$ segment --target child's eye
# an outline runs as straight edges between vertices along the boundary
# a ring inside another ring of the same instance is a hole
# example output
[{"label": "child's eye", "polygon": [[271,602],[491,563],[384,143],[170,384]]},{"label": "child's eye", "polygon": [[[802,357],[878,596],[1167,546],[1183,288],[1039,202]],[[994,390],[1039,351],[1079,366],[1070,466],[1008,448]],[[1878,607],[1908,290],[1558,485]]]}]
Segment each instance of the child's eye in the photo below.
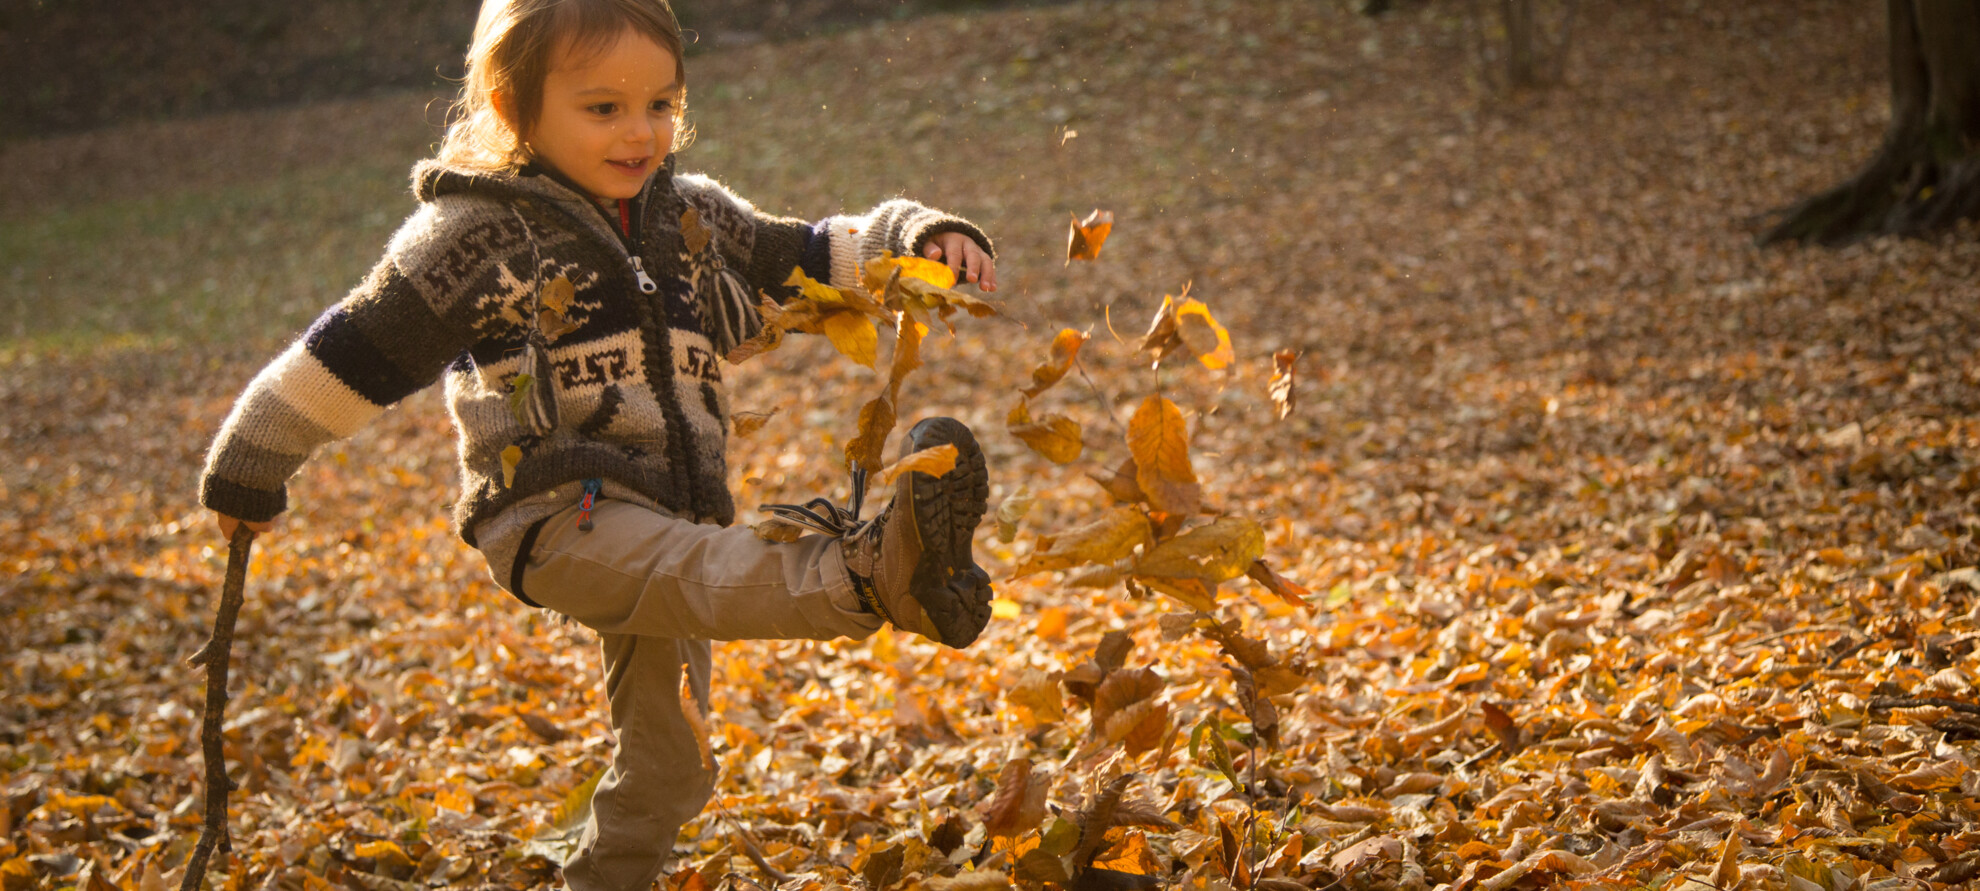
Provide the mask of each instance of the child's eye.
[{"label": "child's eye", "polygon": [[674,102],[669,99],[661,99],[653,102],[651,108],[653,111],[670,113],[674,107]]},{"label": "child's eye", "polygon": [[610,115],[616,111],[616,104],[612,103],[601,103],[586,107],[587,110],[595,114],[602,115]]}]

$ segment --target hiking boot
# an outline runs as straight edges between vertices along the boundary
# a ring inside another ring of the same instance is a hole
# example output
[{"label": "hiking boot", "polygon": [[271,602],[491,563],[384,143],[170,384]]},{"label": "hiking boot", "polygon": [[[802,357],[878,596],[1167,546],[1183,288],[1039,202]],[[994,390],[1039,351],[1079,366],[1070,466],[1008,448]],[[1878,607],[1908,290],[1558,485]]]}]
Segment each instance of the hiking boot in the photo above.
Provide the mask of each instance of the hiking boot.
[{"label": "hiking boot", "polygon": [[950,443],[959,450],[954,469],[938,478],[919,472],[903,473],[895,482],[893,499],[879,515],[855,528],[841,542],[856,593],[865,607],[905,631],[919,634],[956,648],[972,643],[990,619],[993,593],[987,573],[972,560],[972,535],[986,509],[988,486],[984,457],[970,430],[957,419],[940,417],[923,420],[908,431],[901,448],[902,455]]}]

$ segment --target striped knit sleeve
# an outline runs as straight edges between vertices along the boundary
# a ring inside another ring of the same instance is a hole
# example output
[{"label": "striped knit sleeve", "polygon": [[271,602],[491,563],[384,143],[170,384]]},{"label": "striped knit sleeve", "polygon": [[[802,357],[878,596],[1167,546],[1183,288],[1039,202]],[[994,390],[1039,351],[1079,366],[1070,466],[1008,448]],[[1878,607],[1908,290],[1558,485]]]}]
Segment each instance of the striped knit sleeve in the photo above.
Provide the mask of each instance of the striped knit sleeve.
[{"label": "striped knit sleeve", "polygon": [[318,318],[305,333],[259,373],[239,397],[210,448],[201,482],[200,503],[220,513],[249,521],[269,520],[287,508],[286,484],[317,447],[351,435],[384,410],[434,381],[467,344],[431,307],[388,256],[352,294]]},{"label": "striped knit sleeve", "polygon": [[676,186],[722,241],[721,248],[728,263],[742,272],[752,287],[782,299],[791,291],[783,285],[793,268],[802,268],[810,277],[842,287],[858,287],[862,265],[887,250],[898,256],[917,255],[930,238],[945,232],[962,232],[995,257],[995,248],[988,236],[967,220],[903,199],[890,200],[862,215],[835,215],[813,223],[764,213],[713,180],[699,175],[677,175]]},{"label": "striped knit sleeve", "polygon": [[988,236],[968,220],[904,199],[896,199],[884,203],[860,216],[833,216],[820,221],[814,227],[818,235],[807,248],[803,265],[809,275],[822,281],[829,275],[831,284],[841,287],[857,287],[865,263],[887,251],[899,256],[917,256],[930,239],[947,232],[959,232],[971,238],[988,254],[995,258],[995,248]]}]

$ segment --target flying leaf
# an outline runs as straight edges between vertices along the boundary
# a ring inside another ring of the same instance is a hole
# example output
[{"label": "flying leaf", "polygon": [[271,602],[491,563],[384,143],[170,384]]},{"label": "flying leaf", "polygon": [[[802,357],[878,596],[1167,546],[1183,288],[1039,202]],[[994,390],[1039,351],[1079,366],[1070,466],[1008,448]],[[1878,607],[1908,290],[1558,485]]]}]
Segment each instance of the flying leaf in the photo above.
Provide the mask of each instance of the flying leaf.
[{"label": "flying leaf", "polygon": [[1274,367],[1269,386],[1269,394],[1275,406],[1276,417],[1280,420],[1284,420],[1293,412],[1295,405],[1295,366],[1299,353],[1291,349],[1279,349],[1273,355],[1273,363]]},{"label": "flying leaf", "polygon": [[1214,585],[1195,578],[1176,578],[1135,575],[1134,580],[1160,593],[1167,594],[1193,609],[1209,612],[1216,610],[1216,590]]},{"label": "flying leaf", "polygon": [[794,267],[783,283],[785,286],[796,287],[801,298],[820,305],[844,303],[846,299],[844,294],[838,289],[811,277],[803,271],[802,267]]},{"label": "flying leaf", "polygon": [[1036,669],[1028,669],[1006,695],[1008,702],[1028,709],[1034,726],[1057,722],[1064,719],[1063,694],[1057,680],[1049,673]]},{"label": "flying leaf", "polygon": [[684,664],[680,670],[680,681],[678,691],[679,706],[695,740],[703,769],[712,772],[717,769],[713,757],[708,727],[692,687],[688,666]]},{"label": "flying leaf", "polygon": [[960,452],[954,444],[943,444],[914,452],[904,456],[878,473],[876,485],[883,488],[891,484],[894,479],[906,473],[919,472],[934,477],[940,477],[953,471]]},{"label": "flying leaf", "polygon": [[1014,576],[1068,568],[1087,563],[1110,564],[1131,554],[1136,548],[1152,542],[1152,532],[1146,516],[1139,510],[1122,507],[1108,510],[1093,521],[1057,535],[1039,537],[1036,551],[1015,571]]},{"label": "flying leaf", "polygon": [[1035,368],[1031,373],[1032,385],[1021,390],[1027,398],[1034,398],[1057,383],[1070,370],[1077,358],[1080,349],[1090,337],[1086,333],[1067,328],[1060,331],[1054,338],[1049,359]]},{"label": "flying leaf", "polygon": [[839,352],[856,362],[869,368],[875,368],[877,362],[878,332],[871,320],[862,315],[848,312],[826,315],[820,323],[824,333]]},{"label": "flying leaf", "polygon": [[1130,455],[1115,469],[1105,476],[1089,472],[1087,476],[1101,486],[1116,502],[1127,504],[1146,502],[1147,497],[1140,488],[1136,480],[1138,471],[1134,458]]},{"label": "flying leaf", "polygon": [[781,321],[782,311],[774,302],[767,299],[760,299],[759,312],[765,323],[763,328],[754,336],[738,345],[722,358],[731,365],[739,364],[760,354],[774,350],[781,345],[785,331]]},{"label": "flying leaf", "polygon": [[1069,236],[1067,254],[1067,265],[1073,260],[1095,260],[1111,230],[1114,218],[1112,212],[1095,209],[1083,221],[1073,216]]},{"label": "flying leaf", "polygon": [[1018,526],[1033,504],[1034,496],[1027,486],[1021,485],[1017,491],[1004,498],[996,512],[998,540],[1008,545],[1014,541],[1018,530]]},{"label": "flying leaf", "polygon": [[1093,710],[1096,724],[1104,724],[1112,713],[1134,703],[1154,696],[1160,693],[1164,686],[1161,676],[1149,668],[1123,669],[1109,672],[1094,694]]},{"label": "flying leaf", "polygon": [[522,450],[519,446],[513,444],[504,448],[500,454],[504,488],[512,488],[517,467],[523,455]]},{"label": "flying leaf", "polygon": [[732,435],[738,439],[748,437],[760,430],[766,425],[768,421],[778,413],[781,409],[774,409],[767,412],[735,412],[731,414]]},{"label": "flying leaf", "polygon": [[554,341],[564,335],[576,330],[578,326],[566,319],[564,315],[544,309],[538,312],[537,325],[548,341]]},{"label": "flying leaf", "polygon": [[955,272],[945,263],[924,258],[896,256],[890,251],[883,251],[881,255],[866,262],[861,270],[862,283],[876,298],[886,292],[891,281],[898,285],[896,278],[915,278],[941,289],[953,288],[956,283]]},{"label": "flying leaf", "polygon": [[1040,455],[1055,463],[1063,465],[1078,459],[1083,450],[1082,431],[1079,423],[1064,415],[1052,414],[1034,421],[1029,412],[1027,399],[1022,399],[1007,415],[1007,428],[1010,433]]},{"label": "flying leaf", "polygon": [[1150,394],[1131,417],[1127,435],[1129,448],[1136,465],[1136,483],[1156,510],[1187,517],[1195,513],[1201,502],[1201,491],[1190,463],[1186,424],[1180,409],[1159,394]]},{"label": "flying leaf", "polygon": [[1254,520],[1238,517],[1225,517],[1192,529],[1158,545],[1143,555],[1134,568],[1135,574],[1197,579],[1216,584],[1240,577],[1264,552],[1264,531]]},{"label": "flying leaf", "polygon": [[889,391],[864,404],[858,413],[856,435],[844,445],[847,468],[863,468],[870,473],[880,471],[884,461],[884,442],[896,423],[896,413],[893,396]]},{"label": "flying leaf", "polygon": [[805,527],[777,518],[771,518],[752,525],[751,530],[762,540],[779,543],[790,543],[798,541],[807,531]]},{"label": "flying leaf", "polygon": [[962,310],[975,317],[987,317],[999,314],[1001,310],[996,303],[955,291],[939,282],[946,280],[954,284],[953,274],[945,264],[919,258],[898,258],[884,251],[881,256],[870,261],[862,268],[862,281],[886,309],[904,312],[925,323],[927,313],[936,312],[954,334],[954,326],[947,321],[955,311]]},{"label": "flying leaf", "polygon": [[1176,310],[1177,334],[1192,354],[1206,367],[1218,371],[1234,362],[1234,354],[1227,331],[1210,313],[1206,304],[1194,299],[1187,299]]},{"label": "flying leaf", "polygon": [[1140,701],[1132,704],[1110,715],[1106,721],[1102,735],[1109,742],[1121,742],[1129,757],[1133,757],[1161,746],[1169,731],[1170,710],[1167,703],[1158,701]]},{"label": "flying leaf", "polygon": [[1309,600],[1312,595],[1311,591],[1300,585],[1279,575],[1261,558],[1253,561],[1246,569],[1245,574],[1266,590],[1288,604],[1299,607],[1310,613],[1318,612],[1318,606]]}]

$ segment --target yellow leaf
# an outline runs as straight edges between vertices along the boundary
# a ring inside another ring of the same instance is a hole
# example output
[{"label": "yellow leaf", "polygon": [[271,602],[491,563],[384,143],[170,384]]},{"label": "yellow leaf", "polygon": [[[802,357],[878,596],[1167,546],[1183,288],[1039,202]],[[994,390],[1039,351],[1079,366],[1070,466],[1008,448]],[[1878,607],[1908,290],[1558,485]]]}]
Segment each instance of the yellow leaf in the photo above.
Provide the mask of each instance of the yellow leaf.
[{"label": "yellow leaf", "polygon": [[820,320],[823,331],[838,351],[859,364],[874,369],[877,363],[878,333],[871,320],[862,315],[854,313],[834,313]]},{"label": "yellow leaf", "polygon": [[1198,579],[1213,583],[1231,580],[1245,574],[1250,565],[1264,553],[1264,530],[1255,521],[1240,517],[1224,517],[1206,525],[1194,528],[1158,545],[1144,555],[1134,568],[1135,574]]},{"label": "yellow leaf", "polygon": [[1234,361],[1234,354],[1227,331],[1209,312],[1207,305],[1195,299],[1186,299],[1176,311],[1177,332],[1190,351],[1209,369],[1218,370],[1226,367]]},{"label": "yellow leaf", "polygon": [[762,540],[779,543],[791,543],[797,541],[808,531],[803,527],[775,517],[758,523],[751,526],[752,531]]},{"label": "yellow leaf", "polygon": [[1198,579],[1190,578],[1173,578],[1136,575],[1134,580],[1160,593],[1166,594],[1194,609],[1210,613],[1216,609],[1215,588]]},{"label": "yellow leaf", "polygon": [[1008,620],[1018,618],[1021,614],[1021,606],[1015,601],[1005,598],[996,598],[991,601],[992,613],[993,618]]},{"label": "yellow leaf", "polygon": [[1007,416],[1007,430],[1037,453],[1058,464],[1066,464],[1078,459],[1083,450],[1082,429],[1077,422],[1063,415],[1053,414],[1034,421],[1029,414],[1027,401],[1022,400]]},{"label": "yellow leaf", "polygon": [[1057,333],[1051,346],[1051,357],[1032,371],[1032,386],[1023,389],[1024,395],[1030,399],[1035,397],[1061,380],[1075,362],[1080,349],[1090,336],[1085,333],[1068,328]]},{"label": "yellow leaf", "polygon": [[523,455],[521,448],[513,444],[504,448],[500,454],[504,488],[513,488],[517,467]]},{"label": "yellow leaf", "polygon": [[944,262],[918,257],[897,257],[887,261],[899,267],[903,278],[911,278],[923,281],[942,289],[953,289],[957,282],[955,272]]},{"label": "yellow leaf", "polygon": [[1152,529],[1145,515],[1135,508],[1118,507],[1107,511],[1093,521],[1056,536],[1040,537],[1037,551],[1013,574],[1019,576],[1037,572],[1069,568],[1086,563],[1110,564],[1131,554],[1136,548],[1152,542]]},{"label": "yellow leaf", "polygon": [[877,485],[884,488],[899,476],[911,472],[919,472],[938,478],[952,471],[959,456],[958,448],[952,444],[943,444],[911,453],[902,457],[879,473]]},{"label": "yellow leaf", "polygon": [[1136,465],[1136,483],[1157,510],[1186,517],[1195,513],[1201,501],[1201,492],[1190,462],[1186,424],[1180,409],[1161,395],[1149,395],[1131,418],[1128,430],[1128,444]]},{"label": "yellow leaf", "polygon": [[845,302],[843,294],[836,288],[816,280],[804,273],[801,267],[794,267],[783,285],[797,287],[802,298],[808,299],[817,304],[836,304]]}]

